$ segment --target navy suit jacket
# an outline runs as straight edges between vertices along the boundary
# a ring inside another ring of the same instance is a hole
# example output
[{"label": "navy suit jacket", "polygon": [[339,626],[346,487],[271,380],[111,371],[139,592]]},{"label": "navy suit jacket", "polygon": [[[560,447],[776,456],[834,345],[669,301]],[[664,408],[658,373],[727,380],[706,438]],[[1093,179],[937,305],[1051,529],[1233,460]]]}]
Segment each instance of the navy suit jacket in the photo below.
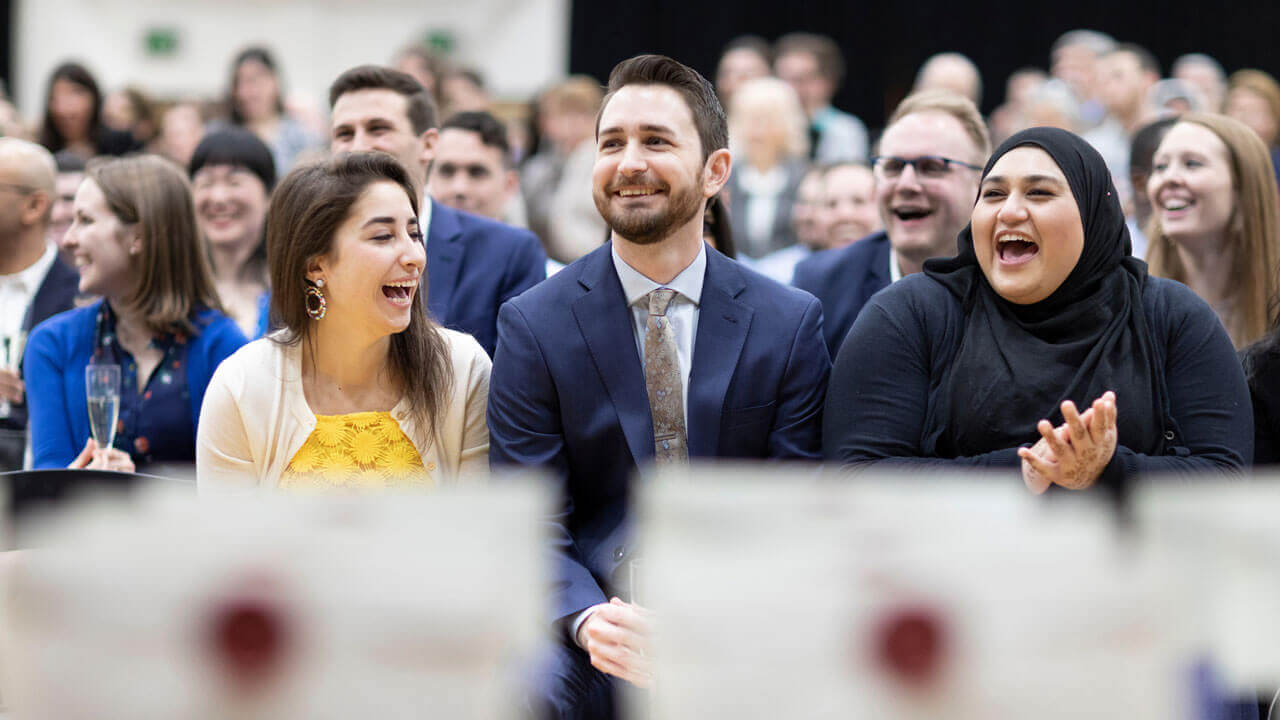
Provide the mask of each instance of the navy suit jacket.
[{"label": "navy suit jacket", "polygon": [[[551,613],[558,620],[606,600],[606,593],[626,585],[619,568],[629,557],[626,533],[628,485],[637,467],[654,458],[652,419],[631,316],[607,243],[501,308],[498,324],[498,346],[491,377],[488,412],[491,463],[548,467],[560,479],[562,514],[557,519],[559,569]],[[687,437],[690,457],[819,459],[820,429],[830,363],[822,338],[822,306],[809,294],[778,284],[709,249],[689,380]]]},{"label": "navy suit jacket", "polygon": [[844,340],[862,308],[873,295],[890,284],[890,245],[888,237],[882,230],[841,248],[819,252],[803,260],[796,265],[792,285],[816,296],[823,305],[826,341],[831,357],[835,358]]},{"label": "navy suit jacket", "polygon": [[55,259],[25,313],[22,328],[28,332],[37,324],[54,315],[73,308],[78,291],[79,275],[75,270],[67,266],[60,257]]},{"label": "navy suit jacket", "polygon": [[[79,275],[74,269],[64,264],[60,257],[56,257],[25,311],[21,329],[29,334],[34,327],[52,316],[73,308],[78,292]],[[0,429],[24,430],[27,423],[27,408],[24,402],[12,405],[9,417],[0,420]]]},{"label": "navy suit jacket", "polygon": [[496,326],[498,311],[502,304],[546,278],[546,254],[536,236],[529,231],[451,208],[433,200],[427,238],[427,302],[430,313],[443,326],[471,334],[492,357],[496,343]]}]

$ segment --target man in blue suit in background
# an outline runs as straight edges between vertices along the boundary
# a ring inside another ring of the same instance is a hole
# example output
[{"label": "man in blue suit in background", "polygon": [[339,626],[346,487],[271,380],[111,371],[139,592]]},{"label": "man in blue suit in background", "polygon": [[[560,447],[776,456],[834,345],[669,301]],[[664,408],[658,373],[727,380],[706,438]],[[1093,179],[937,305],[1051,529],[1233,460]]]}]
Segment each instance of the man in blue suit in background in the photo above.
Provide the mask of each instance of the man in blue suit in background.
[{"label": "man in blue suit in background", "polygon": [[383,151],[397,158],[408,170],[422,199],[420,223],[426,237],[427,265],[425,276],[428,310],[443,326],[469,333],[492,355],[496,345],[496,317],[501,304],[546,278],[546,254],[533,233],[451,208],[431,200],[424,191],[438,136],[436,110],[426,90],[409,75],[387,67],[366,65],[347,70],[330,86],[331,124],[331,145],[333,152]]},{"label": "man in blue suit in background", "polygon": [[955,256],[957,235],[968,223],[976,199],[981,170],[991,149],[987,126],[971,100],[946,90],[917,92],[900,103],[879,141],[878,155],[874,160],[875,196],[884,229],[841,248],[815,253],[797,264],[792,284],[817,296],[823,304],[828,347],[833,360],[860,311],[872,295],[904,275],[920,271],[927,258]]},{"label": "man in blue suit in background", "polygon": [[502,307],[489,401],[492,464],[541,466],[553,471],[560,481],[559,552],[552,616],[564,644],[539,677],[540,712],[553,717],[612,717],[611,682],[601,672],[644,688],[651,681],[646,660],[644,610],[626,601],[633,546],[627,532],[629,486],[638,466],[685,462],[692,457],[819,459],[820,427],[830,363],[823,340],[821,305],[810,295],[757,275],[704,245],[701,234],[705,202],[722,188],[732,169],[724,113],[710,84],[694,71],[667,57],[648,55],[625,60],[614,69],[598,121],[593,193],[596,207],[612,229],[611,241]]}]

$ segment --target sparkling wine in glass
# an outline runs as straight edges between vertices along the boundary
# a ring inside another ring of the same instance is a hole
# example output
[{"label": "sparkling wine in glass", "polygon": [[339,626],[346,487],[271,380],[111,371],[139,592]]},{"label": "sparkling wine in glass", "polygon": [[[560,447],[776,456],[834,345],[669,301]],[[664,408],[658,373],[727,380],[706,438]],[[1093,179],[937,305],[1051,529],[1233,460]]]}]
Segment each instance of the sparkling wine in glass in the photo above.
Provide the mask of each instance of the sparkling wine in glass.
[{"label": "sparkling wine in glass", "polygon": [[114,442],[120,405],[121,369],[119,365],[94,363],[86,366],[85,374],[87,401],[91,432],[99,448],[111,448]]}]

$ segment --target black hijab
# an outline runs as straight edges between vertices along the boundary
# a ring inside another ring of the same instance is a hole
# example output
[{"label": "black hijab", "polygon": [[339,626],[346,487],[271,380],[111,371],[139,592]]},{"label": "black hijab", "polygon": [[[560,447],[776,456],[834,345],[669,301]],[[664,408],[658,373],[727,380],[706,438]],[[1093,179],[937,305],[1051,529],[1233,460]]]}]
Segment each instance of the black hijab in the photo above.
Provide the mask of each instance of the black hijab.
[{"label": "black hijab", "polygon": [[959,235],[957,257],[926,261],[923,271],[946,287],[962,304],[965,317],[963,336],[948,377],[936,393],[926,429],[925,447],[941,457],[969,456],[1038,441],[1037,422],[1046,417],[1056,425],[1063,423],[1059,405],[1070,398],[1082,412],[1108,389],[1117,396],[1119,444],[1141,453],[1158,454],[1163,451],[1165,390],[1141,299],[1148,274],[1145,263],[1130,256],[1131,243],[1118,198],[1103,158],[1086,142],[1068,131],[1036,127],[1013,135],[995,150],[981,175],[985,179],[998,159],[1015,148],[1032,145],[1047,152],[1062,170],[1079,209],[1085,237],[1081,256],[1063,283],[1046,300],[1023,306],[1003,299],[992,288],[976,260],[971,225]]}]

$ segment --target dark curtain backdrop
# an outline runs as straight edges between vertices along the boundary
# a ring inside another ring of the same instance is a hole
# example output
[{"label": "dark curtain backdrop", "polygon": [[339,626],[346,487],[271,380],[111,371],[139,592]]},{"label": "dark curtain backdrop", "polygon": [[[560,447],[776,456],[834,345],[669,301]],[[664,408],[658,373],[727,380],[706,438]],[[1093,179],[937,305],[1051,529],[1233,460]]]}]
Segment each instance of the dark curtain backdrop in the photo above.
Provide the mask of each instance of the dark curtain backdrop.
[{"label": "dark curtain backdrop", "polygon": [[4,83],[7,92],[12,95],[11,60],[13,44],[13,28],[14,10],[12,0],[0,0],[0,22],[3,22],[3,32],[0,32],[0,78]]},{"label": "dark curtain backdrop", "polygon": [[870,127],[878,127],[909,90],[918,66],[932,53],[957,50],[973,59],[983,71],[984,93],[983,108],[987,113],[1002,100],[1007,76],[1020,67],[1032,65],[1047,69],[1050,44],[1064,31],[1085,26],[1146,47],[1158,56],[1165,71],[1174,59],[1185,52],[1205,52],[1217,58],[1229,72],[1244,67],[1258,67],[1274,74],[1280,71],[1280,2],[1217,0],[1156,2],[1107,0],[1053,0],[1037,2],[968,2],[952,0],[909,0],[905,2],[810,2],[791,0],[641,0],[626,3],[573,0],[570,57],[571,72],[592,75],[604,81],[615,62],[639,53],[654,52],[672,56],[712,78],[721,47],[735,36],[751,33],[772,40],[793,29],[818,32],[835,38],[845,55],[848,73],[834,104],[863,118]]}]

